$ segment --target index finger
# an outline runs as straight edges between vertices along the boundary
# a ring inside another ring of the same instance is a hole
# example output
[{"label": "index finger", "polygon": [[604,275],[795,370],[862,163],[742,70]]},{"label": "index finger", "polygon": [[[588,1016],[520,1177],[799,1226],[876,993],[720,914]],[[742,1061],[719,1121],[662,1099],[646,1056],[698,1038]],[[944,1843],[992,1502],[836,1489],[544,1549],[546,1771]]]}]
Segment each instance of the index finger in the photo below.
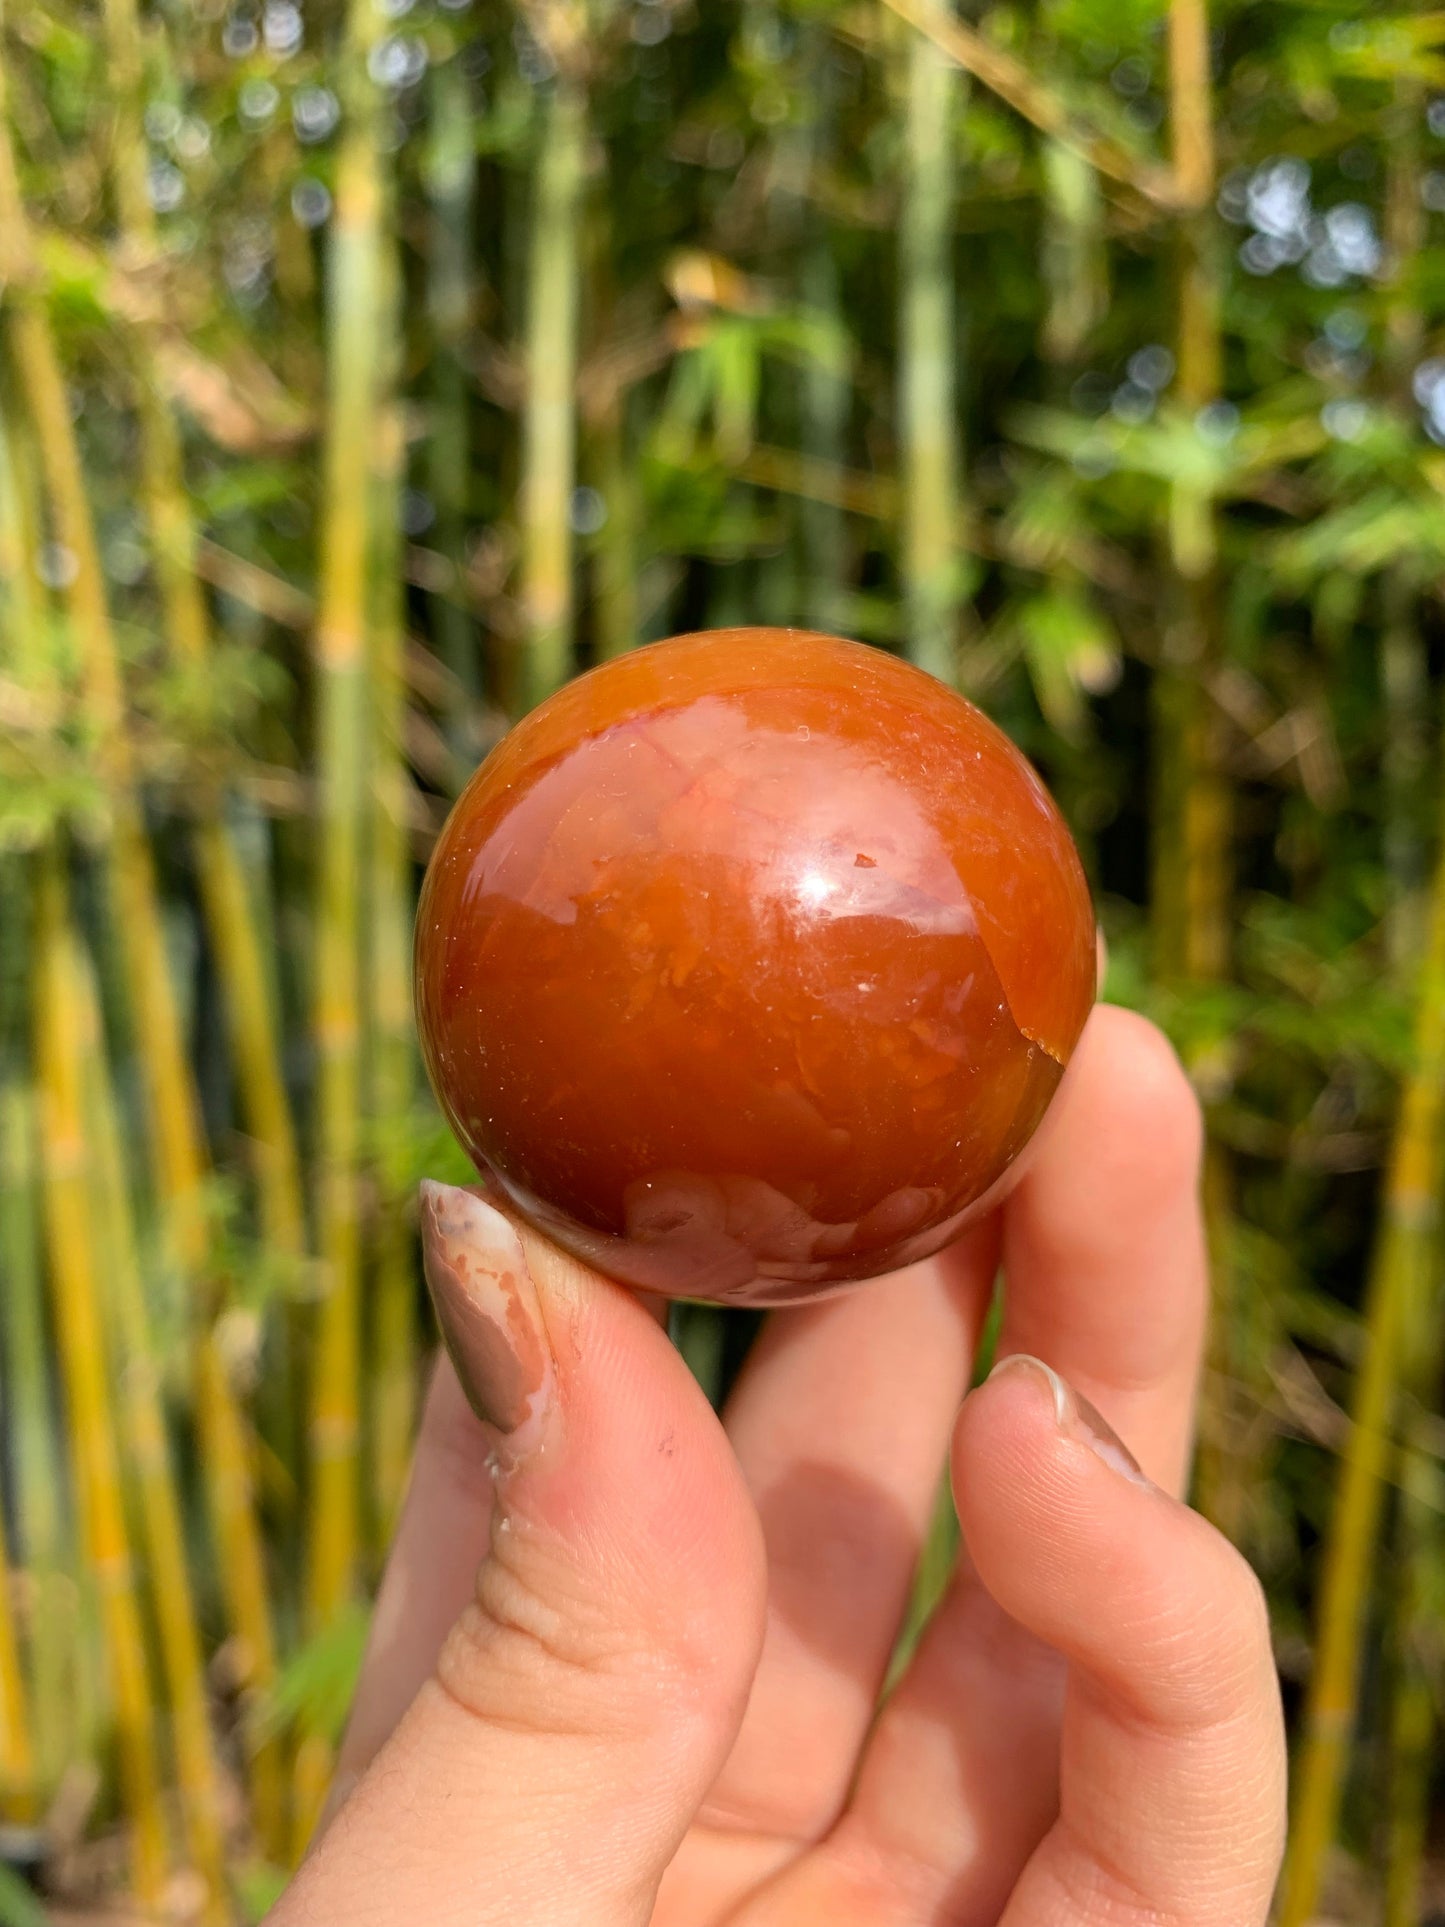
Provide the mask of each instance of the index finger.
[{"label": "index finger", "polygon": [[1163,1034],[1144,1018],[1122,1009],[1100,1005],[1089,1019],[1028,1169],[1004,1209],[1005,1301],[998,1353],[1025,1352],[1045,1359],[1104,1412],[1154,1479],[1173,1492],[1182,1490],[1192,1442],[1194,1403],[1208,1308],[1208,1270],[1199,1186],[1203,1133],[1199,1104],[1180,1062]]}]

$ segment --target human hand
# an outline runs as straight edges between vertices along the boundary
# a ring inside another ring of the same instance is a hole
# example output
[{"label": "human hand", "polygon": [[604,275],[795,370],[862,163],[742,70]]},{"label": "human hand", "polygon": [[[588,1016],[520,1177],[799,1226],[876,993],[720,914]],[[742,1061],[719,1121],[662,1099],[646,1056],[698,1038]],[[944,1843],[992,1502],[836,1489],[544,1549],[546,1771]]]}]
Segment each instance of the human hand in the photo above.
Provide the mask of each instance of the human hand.
[{"label": "human hand", "polygon": [[[271,1917],[272,1927],[481,1927],[903,1927],[1000,1921],[1014,1927],[1260,1927],[1281,1856],[1284,1799],[1281,1719],[1261,1590],[1239,1555],[1175,1497],[1185,1478],[1207,1293],[1197,1198],[1198,1109],[1169,1048],[1142,1019],[1101,1007],[1092,1017],[1026,1175],[998,1217],[943,1256],[843,1297],[771,1316],[719,1423],[647,1307],[466,1193],[429,1187],[424,1206],[428,1275],[451,1346],[489,1423],[473,1415],[450,1364],[436,1374],[340,1766],[334,1818]],[[968,1550],[905,1675],[879,1712],[877,1703],[945,1458]],[[964,1399],[999,1256],[1008,1281],[1000,1369]],[[1094,1400],[1139,1456],[1148,1480],[1087,1400]]]}]

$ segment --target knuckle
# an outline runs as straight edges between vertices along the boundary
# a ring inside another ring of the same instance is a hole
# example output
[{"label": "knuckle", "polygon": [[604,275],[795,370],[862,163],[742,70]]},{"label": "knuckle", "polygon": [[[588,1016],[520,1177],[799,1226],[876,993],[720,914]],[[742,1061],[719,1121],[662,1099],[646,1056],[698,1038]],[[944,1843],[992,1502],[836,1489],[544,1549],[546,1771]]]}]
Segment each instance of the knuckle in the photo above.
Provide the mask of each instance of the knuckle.
[{"label": "knuckle", "polygon": [[707,1635],[711,1620],[701,1627],[680,1613],[675,1634],[654,1613],[640,1614],[572,1565],[554,1544],[536,1543],[524,1527],[494,1536],[492,1549],[479,1570],[473,1596],[450,1631],[438,1659],[435,1677],[448,1697],[486,1725],[524,1725],[528,1731],[622,1739],[670,1722],[681,1727],[695,1716],[707,1718],[738,1697],[725,1645]]},{"label": "knuckle", "polygon": [[599,1721],[618,1717],[635,1702],[633,1696],[615,1692],[616,1682],[645,1660],[627,1631],[596,1610],[561,1574],[526,1553],[498,1552],[495,1547],[480,1568],[473,1596],[446,1639],[437,1663],[437,1680],[453,1700],[485,1723],[507,1725],[525,1708],[527,1727],[548,1731],[597,1732]]}]

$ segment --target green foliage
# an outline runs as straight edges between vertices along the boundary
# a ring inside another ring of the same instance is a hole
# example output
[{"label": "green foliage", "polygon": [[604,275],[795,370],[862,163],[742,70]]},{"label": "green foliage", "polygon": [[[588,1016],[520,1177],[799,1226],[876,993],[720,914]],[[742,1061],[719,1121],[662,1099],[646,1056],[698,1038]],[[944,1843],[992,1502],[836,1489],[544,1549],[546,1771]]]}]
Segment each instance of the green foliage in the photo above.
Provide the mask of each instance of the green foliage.
[{"label": "green foliage", "polygon": [[362,1661],[368,1629],[368,1616],[359,1608],[347,1610],[293,1652],[256,1715],[251,1738],[256,1741],[284,1732],[336,1742],[340,1739]]},{"label": "green foliage", "polygon": [[46,1927],[49,1915],[38,1899],[19,1877],[0,1864],[0,1927]]}]

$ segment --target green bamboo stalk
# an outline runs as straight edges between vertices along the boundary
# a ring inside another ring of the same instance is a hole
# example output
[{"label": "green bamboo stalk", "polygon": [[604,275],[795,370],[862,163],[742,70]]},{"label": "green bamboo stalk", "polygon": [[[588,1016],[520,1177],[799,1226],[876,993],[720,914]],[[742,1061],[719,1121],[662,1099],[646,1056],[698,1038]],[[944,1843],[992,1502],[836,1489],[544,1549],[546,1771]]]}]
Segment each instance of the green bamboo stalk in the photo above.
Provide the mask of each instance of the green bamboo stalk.
[{"label": "green bamboo stalk", "polygon": [[195,1868],[207,1884],[202,1919],[221,1927],[229,1921],[219,1779],[208,1710],[202,1644],[188,1566],[182,1508],[163,1412],[160,1367],[152,1337],[121,1141],[121,1129],[105,1051],[97,988],[89,959],[77,952],[73,992],[78,1045],[85,1071],[88,1137],[92,1147],[91,1193],[98,1235],[106,1256],[112,1356],[124,1363],[117,1385],[122,1434],[137,1494],[149,1592],[167,1690],[183,1833]]},{"label": "green bamboo stalk", "polygon": [[1358,1677],[1383,1493],[1394,1447],[1390,1433],[1413,1312],[1429,1301],[1437,1273],[1445,1104],[1445,840],[1443,835],[1431,890],[1428,941],[1418,981],[1414,1039],[1387,1168],[1381,1221],[1370,1271],[1364,1312],[1365,1346],[1353,1390],[1351,1425],[1325,1551],[1319,1598],[1315,1655],[1296,1766],[1294,1814],[1280,1906],[1280,1927],[1304,1927],[1314,1916],[1326,1861],[1333,1844],[1357,1700]]},{"label": "green bamboo stalk", "polygon": [[957,189],[954,147],[959,85],[955,68],[929,39],[914,33],[906,46],[905,152],[899,239],[899,470],[902,568],[908,653],[913,662],[948,683],[957,681],[962,558],[955,534],[959,517],[958,432],[955,385],[957,292],[953,263],[953,222]]},{"label": "green bamboo stalk", "polygon": [[[639,582],[643,497],[638,461],[629,431],[632,381],[620,370],[600,379],[594,369],[593,379],[584,384],[585,404],[581,418],[583,474],[603,501],[602,523],[589,538],[594,649],[599,660],[611,660],[634,649],[642,640]],[[586,215],[587,302],[594,339],[615,338],[625,325],[619,314],[615,272],[618,226],[613,196],[604,190],[590,197]]]},{"label": "green bamboo stalk", "polygon": [[527,389],[523,420],[519,512],[521,547],[519,597],[525,629],[525,647],[519,669],[516,708],[529,709],[565,681],[572,669],[574,609],[571,504],[576,481],[576,389],[582,193],[587,132],[586,101],[579,81],[563,68],[553,82],[539,116],[535,198],[530,233],[525,353]]},{"label": "green bamboo stalk", "polygon": [[[1230,967],[1232,797],[1223,770],[1218,718],[1210,683],[1220,660],[1218,509],[1210,491],[1182,480],[1169,491],[1168,598],[1152,693],[1156,780],[1151,922],[1156,975],[1165,985],[1199,985],[1224,979]],[[1168,21],[1174,170],[1185,204],[1199,211],[1182,220],[1176,239],[1177,403],[1192,421],[1219,398],[1222,384],[1221,291],[1212,201],[1216,170],[1207,0],[1173,0]],[[1231,1178],[1226,1150],[1212,1138],[1206,1150],[1203,1189],[1213,1285],[1210,1368],[1201,1405],[1197,1500],[1231,1539],[1242,1537],[1249,1486],[1237,1443],[1243,1431],[1234,1408],[1248,1346],[1233,1285]],[[1221,1069],[1186,1041],[1187,1066],[1206,1090],[1217,1084]]]},{"label": "green bamboo stalk", "polygon": [[1046,361],[1066,377],[1077,365],[1106,310],[1108,295],[1107,262],[1104,238],[1104,206],[1097,175],[1076,151],[1050,140],[1041,149],[1044,226],[1041,262],[1048,301],[1039,345]]},{"label": "green bamboo stalk", "polygon": [[409,1195],[391,1147],[414,1102],[415,1052],[411,986],[412,898],[409,816],[411,786],[404,745],[407,700],[404,670],[405,608],[400,546],[400,502],[405,460],[404,424],[393,386],[399,374],[400,318],[399,264],[391,247],[385,257],[384,334],[376,349],[392,399],[378,411],[373,470],[374,555],[369,650],[373,737],[369,898],[371,939],[368,1112],[381,1143],[375,1171],[377,1227],[373,1312],[372,1412],[373,1520],[378,1554],[390,1541],[408,1476],[414,1428],[419,1365],[416,1268],[409,1219]]},{"label": "green bamboo stalk", "polygon": [[[427,469],[436,516],[434,543],[460,575],[471,493],[470,386],[462,355],[473,320],[472,237],[476,203],[476,146],[468,82],[460,58],[455,55],[433,67],[431,79],[431,121],[426,170],[431,215],[427,259],[427,295],[433,357]],[[433,600],[436,651],[472,703],[481,698],[481,665],[476,628],[457,587]],[[466,748],[455,730],[459,748]]]},{"label": "green bamboo stalk", "polygon": [[123,1796],[131,1825],[131,1855],[136,1892],[144,1904],[158,1906],[163,1895],[169,1854],[154,1731],[154,1705],[125,1520],[91,1201],[92,1172],[84,1122],[84,1044],[79,967],[62,871],[53,856],[44,861],[39,879],[35,980],[35,1041],[47,1239],[61,1368],[87,1572],[98,1594],[103,1620]]},{"label": "green bamboo stalk", "polygon": [[596,486],[605,504],[606,518],[594,541],[594,614],[599,659],[609,660],[629,652],[642,640],[638,591],[639,543],[642,505],[635,458],[627,443],[628,396],[621,384],[614,386],[587,422]]},{"label": "green bamboo stalk", "polygon": [[[204,1199],[205,1150],[165,939],[153,858],[145,836],[121,683],[119,654],[108,608],[95,531],[56,344],[44,306],[9,134],[3,69],[0,64],[0,273],[7,282],[10,343],[37,443],[55,534],[74,560],[64,605],[80,652],[86,703],[102,734],[104,766],[111,783],[112,824],[105,854],[114,923],[120,938],[127,986],[146,1082],[156,1189],[173,1249],[188,1279],[204,1276],[208,1239]],[[221,1576],[240,1649],[261,1669],[273,1651],[266,1588],[254,1581],[264,1561],[251,1492],[245,1426],[203,1310],[194,1350],[201,1450],[221,1558]],[[263,1827],[278,1827],[279,1783],[268,1751],[254,1756],[253,1795]],[[259,1671],[252,1684],[263,1687],[270,1677]]]},{"label": "green bamboo stalk", "polygon": [[328,270],[328,374],[323,471],[324,512],[316,642],[319,838],[315,995],[318,1060],[316,1138],[319,1173],[319,1243],[324,1272],[309,1421],[312,1474],[305,1615],[312,1632],[326,1626],[347,1603],[356,1580],[360,1537],[359,1437],[361,1272],[359,1183],[361,1086],[362,856],[369,795],[366,631],[371,474],[379,400],[375,340],[383,299],[383,173],[378,144],[379,98],[367,72],[367,56],[383,23],[371,0],[349,0],[343,102],[347,118],[338,159]]}]

